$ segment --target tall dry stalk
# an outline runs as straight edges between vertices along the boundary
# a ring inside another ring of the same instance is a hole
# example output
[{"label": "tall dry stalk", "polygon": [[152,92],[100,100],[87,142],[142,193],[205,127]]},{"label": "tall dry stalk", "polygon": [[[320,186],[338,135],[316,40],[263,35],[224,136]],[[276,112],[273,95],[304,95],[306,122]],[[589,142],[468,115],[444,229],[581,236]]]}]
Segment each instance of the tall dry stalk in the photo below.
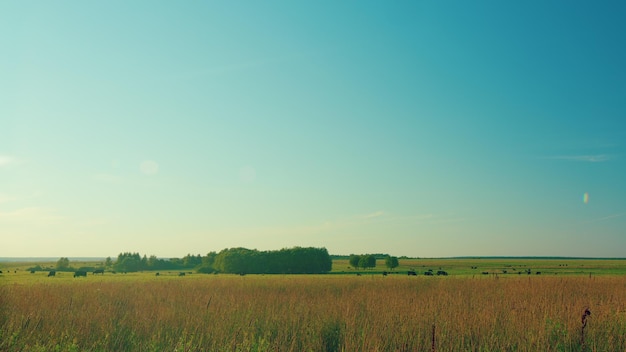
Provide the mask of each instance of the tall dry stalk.
[{"label": "tall dry stalk", "polygon": [[591,315],[591,313],[588,307],[586,307],[583,312],[581,320],[582,325],[581,328],[581,346],[583,351],[585,347],[585,343],[584,334],[585,328],[587,324],[587,317]]},{"label": "tall dry stalk", "polygon": [[432,330],[431,347],[431,351],[434,352],[436,351],[436,345],[435,334],[436,326],[434,323],[432,326]]}]

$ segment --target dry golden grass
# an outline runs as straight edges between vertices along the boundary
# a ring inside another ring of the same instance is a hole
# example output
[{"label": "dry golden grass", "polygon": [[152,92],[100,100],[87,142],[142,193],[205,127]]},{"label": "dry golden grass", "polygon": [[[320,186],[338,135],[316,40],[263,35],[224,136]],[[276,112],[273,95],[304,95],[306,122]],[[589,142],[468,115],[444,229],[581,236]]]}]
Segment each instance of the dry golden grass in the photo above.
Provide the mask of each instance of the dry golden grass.
[{"label": "dry golden grass", "polygon": [[[194,275],[186,277],[125,279],[96,278],[40,281],[28,284],[0,284],[0,351],[316,351],[333,350],[356,351],[431,351],[434,324],[436,351],[626,351],[626,278],[622,277],[491,277],[408,277],[403,275],[377,276],[259,276]],[[591,310],[585,330],[585,348],[581,346],[581,315],[586,306]]]}]

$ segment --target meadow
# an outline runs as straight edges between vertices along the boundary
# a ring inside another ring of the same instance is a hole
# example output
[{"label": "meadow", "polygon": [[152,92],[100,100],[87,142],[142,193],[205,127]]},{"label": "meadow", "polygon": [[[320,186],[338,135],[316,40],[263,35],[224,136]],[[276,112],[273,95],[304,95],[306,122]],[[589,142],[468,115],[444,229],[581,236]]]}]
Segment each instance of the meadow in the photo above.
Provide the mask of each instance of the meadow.
[{"label": "meadow", "polygon": [[[404,261],[396,274],[384,277],[378,273],[382,268],[356,275],[341,261],[335,261],[333,273],[324,275],[220,275],[189,274],[180,278],[176,272],[111,274],[74,278],[67,272],[48,279],[43,271],[31,274],[16,265],[0,277],[0,351],[535,351],[626,351],[626,276],[617,273],[624,269],[624,261],[476,260],[426,260]],[[407,276],[405,269],[412,268],[419,272],[431,267],[448,271],[450,276]],[[586,308],[591,312],[583,329],[582,316]],[[532,274],[514,274],[532,266]]]}]

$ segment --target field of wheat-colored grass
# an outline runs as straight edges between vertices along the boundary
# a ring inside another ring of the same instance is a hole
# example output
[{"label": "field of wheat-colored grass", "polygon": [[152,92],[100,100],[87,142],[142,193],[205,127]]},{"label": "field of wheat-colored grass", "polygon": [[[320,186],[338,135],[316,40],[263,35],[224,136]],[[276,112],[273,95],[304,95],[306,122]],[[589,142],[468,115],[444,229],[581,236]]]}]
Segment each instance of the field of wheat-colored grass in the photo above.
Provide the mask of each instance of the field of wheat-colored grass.
[{"label": "field of wheat-colored grass", "polygon": [[[0,351],[365,351],[432,351],[499,351],[626,351],[626,278],[618,276],[586,277],[529,276],[525,277],[434,277],[326,275],[308,276],[269,276],[193,275],[185,277],[144,275],[129,277],[50,278],[46,280],[6,283],[0,285]],[[581,316],[585,307],[591,310],[584,332],[584,347],[581,341]]]}]

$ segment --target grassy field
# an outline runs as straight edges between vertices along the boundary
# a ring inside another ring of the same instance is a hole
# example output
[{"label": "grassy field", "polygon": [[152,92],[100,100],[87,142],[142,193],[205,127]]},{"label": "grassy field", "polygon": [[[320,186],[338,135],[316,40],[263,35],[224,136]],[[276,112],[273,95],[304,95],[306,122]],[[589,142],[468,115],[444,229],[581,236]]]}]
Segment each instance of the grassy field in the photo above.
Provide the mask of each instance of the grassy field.
[{"label": "grassy field", "polygon": [[[31,274],[24,270],[25,264],[2,265],[0,280],[0,351],[433,351],[626,351],[626,276],[615,274],[623,272],[626,261],[481,260],[470,260],[419,260],[401,262],[403,274],[384,276],[372,273],[356,276],[344,261],[334,262],[334,275],[207,275],[195,274],[179,277],[176,272],[119,274],[91,275],[85,278],[73,278],[70,272],[50,279],[42,272]],[[419,272],[440,267],[451,275],[445,277],[407,276],[406,270],[413,268]],[[503,274],[502,270],[523,269],[532,268],[533,275]],[[585,307],[592,312],[583,331],[581,318]],[[482,276],[482,270],[493,274]]]}]

